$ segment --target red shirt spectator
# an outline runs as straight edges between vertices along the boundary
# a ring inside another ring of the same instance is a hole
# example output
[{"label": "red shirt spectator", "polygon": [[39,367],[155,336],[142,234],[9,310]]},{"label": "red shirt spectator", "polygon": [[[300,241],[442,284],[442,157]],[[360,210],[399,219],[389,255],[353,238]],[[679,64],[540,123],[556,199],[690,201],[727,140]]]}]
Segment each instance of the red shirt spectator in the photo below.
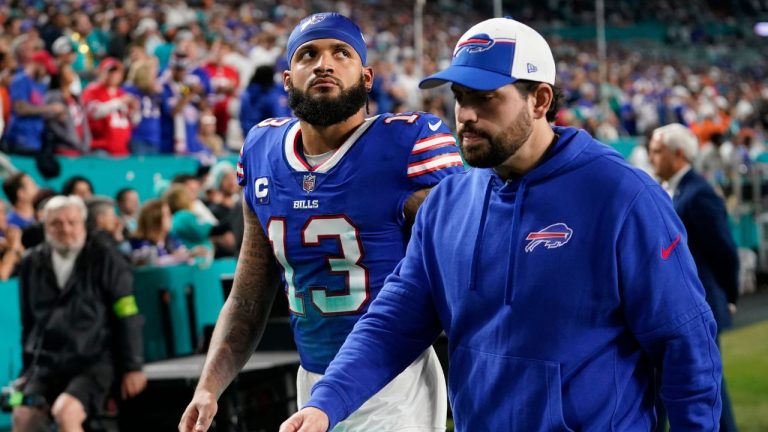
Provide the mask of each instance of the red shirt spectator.
[{"label": "red shirt spectator", "polygon": [[130,154],[128,144],[131,138],[132,124],[132,115],[138,112],[137,100],[131,95],[126,93],[120,86],[123,80],[124,69],[121,62],[112,58],[107,58],[100,64],[98,81],[91,84],[86,88],[83,94],[83,100],[93,138],[91,147],[95,151],[101,150],[113,156],[123,156]]},{"label": "red shirt spectator", "polygon": [[0,86],[0,102],[2,105],[2,114],[3,124],[7,125],[10,120],[11,106],[11,101],[7,86]]},{"label": "red shirt spectator", "polygon": [[237,89],[239,85],[239,76],[236,70],[231,66],[222,64],[208,63],[203,68],[206,73],[210,78],[211,86],[216,93],[230,93]]},{"label": "red shirt spectator", "polygon": [[238,88],[240,83],[239,75],[237,71],[234,67],[224,64],[223,59],[226,54],[231,51],[231,46],[227,43],[221,40],[216,40],[212,45],[210,59],[203,69],[210,79],[211,88],[213,93],[211,98],[212,109],[217,121],[216,132],[225,137],[230,116],[228,107]]},{"label": "red shirt spectator", "polygon": [[212,98],[213,106],[213,112],[217,120],[216,131],[221,135],[225,135],[229,117],[228,105],[231,101],[232,95],[239,85],[239,75],[235,69],[227,65],[222,64],[208,63],[203,68],[206,73],[210,78],[211,86],[215,92]]}]

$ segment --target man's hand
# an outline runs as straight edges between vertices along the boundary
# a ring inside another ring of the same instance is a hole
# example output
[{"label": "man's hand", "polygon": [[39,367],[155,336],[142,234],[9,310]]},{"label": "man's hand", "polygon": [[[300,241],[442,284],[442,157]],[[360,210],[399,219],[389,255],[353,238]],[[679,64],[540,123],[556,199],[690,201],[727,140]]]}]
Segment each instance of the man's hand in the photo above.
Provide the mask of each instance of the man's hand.
[{"label": "man's hand", "polygon": [[293,415],[281,425],[279,432],[326,432],[329,427],[329,417],[322,411],[314,407],[310,407],[301,410]]},{"label": "man's hand", "polygon": [[2,240],[6,240],[6,245],[9,249],[23,252],[24,248],[22,242],[22,231],[17,226],[9,225],[6,231],[6,238]]},{"label": "man's hand", "polygon": [[122,103],[127,106],[131,107],[135,105],[138,105],[138,100],[136,97],[129,93],[125,93],[119,98]]},{"label": "man's hand", "polygon": [[113,229],[111,233],[117,242],[121,242],[125,240],[124,235],[124,225],[123,221],[119,218],[116,218],[115,224]]},{"label": "man's hand", "polygon": [[147,378],[143,371],[132,371],[127,373],[123,376],[121,388],[121,395],[124,400],[135,396],[142,392],[146,388],[147,382]]},{"label": "man's hand", "polygon": [[54,117],[64,115],[67,111],[67,106],[59,102],[55,102],[47,105],[47,109],[49,117],[54,118]]},{"label": "man's hand", "polygon": [[179,432],[204,432],[208,430],[217,411],[217,401],[215,395],[210,392],[203,390],[197,390],[194,395],[192,400],[184,412],[178,427]]}]

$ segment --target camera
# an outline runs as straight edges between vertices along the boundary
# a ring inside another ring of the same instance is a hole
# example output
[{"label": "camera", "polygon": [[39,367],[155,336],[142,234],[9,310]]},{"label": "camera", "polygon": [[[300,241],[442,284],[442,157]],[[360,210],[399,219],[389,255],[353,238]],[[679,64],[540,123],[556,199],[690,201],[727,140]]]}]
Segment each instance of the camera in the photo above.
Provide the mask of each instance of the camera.
[{"label": "camera", "polygon": [[0,409],[4,412],[9,413],[16,407],[20,406],[39,407],[43,407],[47,406],[47,402],[43,396],[34,394],[26,395],[21,391],[17,389],[14,382],[11,382],[10,384],[2,388],[0,395]]},{"label": "camera", "polygon": [[23,405],[24,395],[20,390],[16,390],[13,386],[9,385],[2,388],[2,392],[0,394],[0,407],[3,412],[11,412],[13,408],[18,406]]}]

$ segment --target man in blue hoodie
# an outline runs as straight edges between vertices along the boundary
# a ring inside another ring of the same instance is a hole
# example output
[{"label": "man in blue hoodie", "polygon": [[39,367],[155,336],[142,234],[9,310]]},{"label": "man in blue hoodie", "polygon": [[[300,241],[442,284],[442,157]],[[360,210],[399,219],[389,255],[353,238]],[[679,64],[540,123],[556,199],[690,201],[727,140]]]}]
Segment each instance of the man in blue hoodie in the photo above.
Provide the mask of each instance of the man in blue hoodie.
[{"label": "man in blue hoodie", "polygon": [[[403,369],[444,330],[450,341],[449,395],[457,431],[651,431],[658,420],[653,405],[659,396],[668,411],[672,430],[716,430],[721,408],[720,395],[721,365],[715,339],[716,327],[686,242],[686,232],[664,191],[652,178],[625,163],[620,155],[580,130],[550,126],[556,108],[555,63],[548,44],[536,31],[510,18],[492,18],[473,27],[458,41],[450,67],[423,80],[423,89],[450,82],[455,96],[459,139],[466,161],[477,168],[445,179],[433,191],[418,213],[407,253],[313,390],[309,403],[281,426],[281,432],[330,430]],[[659,374],[661,389],[653,384]]]}]

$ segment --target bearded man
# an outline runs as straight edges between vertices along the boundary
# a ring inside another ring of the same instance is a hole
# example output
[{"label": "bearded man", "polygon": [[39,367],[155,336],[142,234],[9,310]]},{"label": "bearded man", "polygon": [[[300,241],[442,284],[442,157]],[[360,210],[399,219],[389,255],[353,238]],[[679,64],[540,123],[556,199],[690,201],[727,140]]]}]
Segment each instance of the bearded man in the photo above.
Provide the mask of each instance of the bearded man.
[{"label": "bearded man", "polygon": [[74,196],[55,196],[45,203],[43,219],[46,241],[33,249],[22,260],[19,273],[22,324],[23,370],[18,383],[18,391],[24,396],[17,399],[22,403],[13,408],[13,431],[49,431],[52,419],[61,431],[82,431],[85,420],[103,409],[116,377],[120,380],[120,397],[127,398],[137,395],[146,387],[146,377],[142,371],[143,359],[142,321],[133,294],[133,279],[130,266],[117,250],[104,242],[86,235],[87,210],[81,198]]}]

